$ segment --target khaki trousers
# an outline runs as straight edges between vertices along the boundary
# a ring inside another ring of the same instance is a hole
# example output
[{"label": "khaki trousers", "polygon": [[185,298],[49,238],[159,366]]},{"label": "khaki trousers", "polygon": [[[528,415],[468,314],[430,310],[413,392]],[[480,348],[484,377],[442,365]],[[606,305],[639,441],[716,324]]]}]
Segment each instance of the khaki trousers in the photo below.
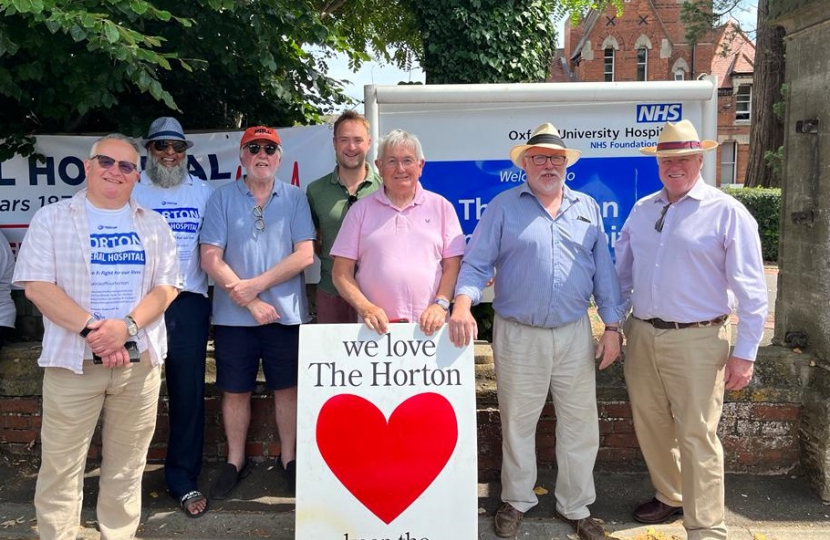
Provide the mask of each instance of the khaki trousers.
[{"label": "khaki trousers", "polygon": [[581,519],[590,516],[587,506],[596,500],[593,471],[599,444],[599,434],[596,398],[594,348],[588,315],[573,323],[554,329],[532,327],[495,316],[493,345],[503,443],[502,484],[502,499],[524,513],[537,504],[538,500],[533,490],[537,477],[537,469],[535,445],[537,423],[550,391],[556,415],[556,454],[558,471],[555,489],[556,509],[569,519]]},{"label": "khaki trousers", "polygon": [[64,368],[46,368],[43,381],[42,460],[36,485],[35,502],[39,532],[41,540],[75,540],[78,531],[83,495],[84,468],[91,440],[99,417],[103,412],[102,431],[103,450],[97,506],[97,518],[102,540],[117,540],[134,538],[139,522],[141,510],[141,482],[149,446],[155,428],[160,382],[160,368],[152,367],[148,354],[143,354],[140,362],[124,368],[112,369],[84,361],[84,374],[78,375]]},{"label": "khaki trousers", "polygon": [[724,517],[724,476],[723,453],[717,430],[723,407],[724,383],[724,368],[730,351],[729,326],[664,330],[657,329],[643,321],[630,317],[626,324],[627,350],[624,371],[632,409],[635,431],[646,462],[657,499],[666,504],[683,507],[688,540],[726,540],[727,532]]}]

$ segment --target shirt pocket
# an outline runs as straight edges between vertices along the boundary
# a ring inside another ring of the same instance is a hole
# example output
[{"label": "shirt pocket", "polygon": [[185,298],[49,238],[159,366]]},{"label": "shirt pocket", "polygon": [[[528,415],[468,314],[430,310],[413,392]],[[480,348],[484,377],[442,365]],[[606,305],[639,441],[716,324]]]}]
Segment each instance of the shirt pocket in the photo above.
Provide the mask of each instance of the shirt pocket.
[{"label": "shirt pocket", "polygon": [[597,240],[599,233],[599,227],[592,223],[580,219],[576,219],[571,222],[561,232],[563,242],[576,250],[583,252],[592,252]]}]

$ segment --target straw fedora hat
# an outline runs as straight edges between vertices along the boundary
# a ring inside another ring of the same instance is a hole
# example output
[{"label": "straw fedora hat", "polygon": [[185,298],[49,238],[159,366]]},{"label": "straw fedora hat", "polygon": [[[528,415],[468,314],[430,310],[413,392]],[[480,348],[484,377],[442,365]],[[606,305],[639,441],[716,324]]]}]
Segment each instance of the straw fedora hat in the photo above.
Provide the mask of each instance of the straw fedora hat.
[{"label": "straw fedora hat", "polygon": [[677,123],[667,122],[659,136],[657,146],[647,147],[640,149],[641,153],[658,157],[676,155],[682,155],[700,153],[714,149],[718,146],[718,142],[711,140],[705,140],[701,141],[695,128],[689,120],[682,120]]},{"label": "straw fedora hat", "polygon": [[522,168],[521,158],[524,152],[533,147],[545,148],[565,151],[567,158],[567,167],[571,166],[579,159],[581,152],[577,150],[567,148],[554,125],[550,123],[546,123],[537,127],[533,132],[527,143],[514,146],[509,153],[510,159],[517,167]]}]

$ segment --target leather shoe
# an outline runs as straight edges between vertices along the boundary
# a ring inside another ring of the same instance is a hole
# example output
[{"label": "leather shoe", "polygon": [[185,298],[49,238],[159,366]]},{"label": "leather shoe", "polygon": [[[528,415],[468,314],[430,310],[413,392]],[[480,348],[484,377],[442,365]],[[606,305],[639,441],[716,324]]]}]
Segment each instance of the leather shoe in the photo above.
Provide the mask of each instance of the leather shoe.
[{"label": "leather shoe", "polygon": [[557,517],[569,524],[573,527],[578,537],[582,540],[601,540],[606,538],[605,530],[599,521],[590,516],[580,519],[570,519],[557,512]]},{"label": "leather shoe", "polygon": [[633,513],[634,520],[646,524],[655,524],[662,523],[669,520],[673,516],[679,516],[683,514],[683,508],[668,505],[654,498],[653,499],[639,506]]},{"label": "leather shoe", "polygon": [[517,535],[524,513],[516,509],[508,503],[505,502],[496,513],[494,518],[496,535],[503,538],[513,538]]}]

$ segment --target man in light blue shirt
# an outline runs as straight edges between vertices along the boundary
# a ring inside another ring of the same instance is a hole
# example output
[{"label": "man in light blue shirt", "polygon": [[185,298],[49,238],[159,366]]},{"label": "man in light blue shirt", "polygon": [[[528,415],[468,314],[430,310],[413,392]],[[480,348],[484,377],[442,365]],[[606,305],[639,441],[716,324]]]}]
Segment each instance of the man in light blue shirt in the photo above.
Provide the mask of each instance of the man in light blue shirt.
[{"label": "man in light blue shirt", "polygon": [[[503,438],[502,505],[495,517],[496,534],[501,537],[515,537],[524,514],[539,502],[533,490],[536,479],[535,433],[538,420],[550,391],[557,415],[556,452],[559,471],[555,490],[557,515],[572,526],[581,540],[603,539],[603,526],[590,516],[588,506],[595,501],[593,469],[599,445],[599,433],[595,386],[595,358],[601,358],[599,369],[607,367],[619,356],[623,305],[597,202],[588,196],[565,187],[566,168],[579,159],[580,151],[566,148],[555,127],[548,123],[538,127],[526,144],[514,146],[509,153],[512,161],[527,172],[526,183],[500,194],[490,202],[467,247],[455,291],[455,306],[450,322],[450,339],[461,347],[476,337],[477,329],[469,308],[480,301],[482,290],[495,273],[494,325],[493,344]],[[592,295],[607,329],[595,351],[587,310]]]},{"label": "man in light blue shirt", "polygon": [[240,160],[247,173],[244,178],[220,187],[209,200],[200,240],[202,266],[215,283],[213,313],[215,351],[217,372],[216,385],[223,391],[222,412],[228,447],[227,461],[210,492],[212,498],[225,499],[250,472],[253,463],[246,457],[245,445],[251,412],[251,397],[261,359],[267,387],[273,391],[276,421],[280,444],[279,467],[292,487],[295,479],[296,423],[299,326],[310,319],[302,271],[313,262],[313,244],[316,234],[306,197],[299,189],[275,178],[282,158],[281,139],[275,130],[266,126],[254,126],[245,130],[240,143]]}]

